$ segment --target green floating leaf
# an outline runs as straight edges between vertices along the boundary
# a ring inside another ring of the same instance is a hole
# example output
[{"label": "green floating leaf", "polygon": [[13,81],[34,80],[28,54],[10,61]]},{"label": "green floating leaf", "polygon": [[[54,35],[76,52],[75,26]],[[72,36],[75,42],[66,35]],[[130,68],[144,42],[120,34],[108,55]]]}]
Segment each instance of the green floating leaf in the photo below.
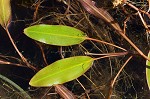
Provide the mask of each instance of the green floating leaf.
[{"label": "green floating leaf", "polygon": [[11,13],[11,11],[10,0],[0,0],[0,25],[1,23],[2,27],[6,27],[10,19]]},{"label": "green floating leaf", "polygon": [[29,83],[31,86],[40,87],[44,87],[60,84],[62,84],[69,81],[73,80],[77,78],[86,72],[91,66],[94,60],[93,58],[86,56],[74,56],[76,57],[72,57],[59,60],[53,63],[46,67],[41,70],[35,75],[34,76]]},{"label": "green floating leaf", "polygon": [[40,42],[53,45],[63,46],[67,46],[72,45],[79,44],[85,40],[86,36],[83,32],[75,28],[67,26],[59,25],[51,25],[39,24],[41,25],[36,25],[29,27],[25,29],[24,28],[24,33],[29,37]]},{"label": "green floating leaf", "polygon": [[[146,75],[147,83],[150,90],[150,61],[147,60],[146,63],[147,67],[146,68]],[[148,54],[148,58],[150,58],[150,51]]]}]

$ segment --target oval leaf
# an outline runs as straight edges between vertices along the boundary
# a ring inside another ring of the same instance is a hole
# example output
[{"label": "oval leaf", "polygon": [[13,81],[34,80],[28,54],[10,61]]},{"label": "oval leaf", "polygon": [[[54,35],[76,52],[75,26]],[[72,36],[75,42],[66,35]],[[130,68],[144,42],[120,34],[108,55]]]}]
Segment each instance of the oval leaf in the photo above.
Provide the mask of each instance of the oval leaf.
[{"label": "oval leaf", "polygon": [[72,57],[59,60],[53,63],[46,67],[41,70],[35,75],[34,76],[29,83],[31,86],[40,87],[44,87],[60,84],[62,84],[69,81],[73,80],[77,78],[86,72],[91,66],[94,60],[93,58],[86,56],[74,56],[76,57]]},{"label": "oval leaf", "polygon": [[11,13],[11,11],[10,0],[0,0],[0,23],[2,26],[3,27],[7,27],[7,25],[10,19]]},{"label": "oval leaf", "polygon": [[[147,67],[146,68],[146,75],[147,83],[150,90],[150,61],[147,60],[146,63]],[[148,58],[150,58],[150,51],[148,54]]]},{"label": "oval leaf", "polygon": [[75,28],[67,26],[59,25],[46,25],[42,24],[40,25],[36,25],[29,27],[24,30],[24,33],[29,37],[40,42],[48,44],[62,46],[66,46],[78,44],[84,41],[86,36],[83,32]]}]

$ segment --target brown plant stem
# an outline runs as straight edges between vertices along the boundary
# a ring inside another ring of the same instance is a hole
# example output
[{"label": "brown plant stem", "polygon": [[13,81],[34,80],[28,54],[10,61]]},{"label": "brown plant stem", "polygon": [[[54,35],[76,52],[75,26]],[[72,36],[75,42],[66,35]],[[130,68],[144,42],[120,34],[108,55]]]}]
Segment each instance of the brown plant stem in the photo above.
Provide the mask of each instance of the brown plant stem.
[{"label": "brown plant stem", "polygon": [[115,47],[124,51],[128,51],[127,50],[119,46],[115,45],[114,44],[103,41],[96,39],[87,37],[87,38],[85,39],[90,40],[102,43],[108,45]]},{"label": "brown plant stem", "polygon": [[145,11],[140,9],[128,2],[125,2],[125,4],[126,4],[135,10],[141,12],[145,14],[150,18],[150,14],[149,13]]},{"label": "brown plant stem", "polygon": [[97,60],[110,57],[121,56],[128,54],[128,52],[121,52],[119,53],[111,53],[109,54],[108,52],[108,55],[105,55],[101,57],[95,58],[93,59],[96,60]]},{"label": "brown plant stem", "polygon": [[27,60],[21,53],[18,49],[14,42],[14,41],[11,36],[9,31],[8,28],[5,28],[7,34],[13,46],[20,57],[25,64],[30,68],[34,70],[38,70],[36,68],[28,63]]},{"label": "brown plant stem", "polygon": [[128,52],[124,52],[112,53],[100,53],[102,54],[95,53],[91,53],[87,52],[84,54],[89,55],[102,56],[107,56],[116,55],[120,56],[123,55],[128,54]]},{"label": "brown plant stem", "polygon": [[143,53],[131,40],[122,32],[119,32],[120,35],[133,47],[141,56],[145,58],[145,59],[150,61],[150,58],[149,58],[144,54]]},{"label": "brown plant stem", "polygon": [[14,63],[7,61],[0,60],[0,64],[11,65],[13,65],[21,67],[27,67],[21,64]]},{"label": "brown plant stem", "polygon": [[44,50],[42,46],[43,45],[39,45],[41,44],[37,42],[36,43],[40,49],[41,51],[41,52],[44,62],[45,65],[48,65],[48,63],[46,59],[46,54],[45,56]]},{"label": "brown plant stem", "polygon": [[131,60],[132,56],[130,56],[120,69],[117,74],[111,82],[110,88],[109,92],[108,97],[107,99],[111,99],[111,96],[113,92],[113,88],[116,81],[118,77],[128,62]]},{"label": "brown plant stem", "polygon": [[38,0],[36,4],[35,5],[35,11],[33,17],[33,21],[35,22],[37,18],[37,15],[39,7],[41,3],[41,0]]},{"label": "brown plant stem", "polygon": [[88,91],[87,91],[82,83],[77,79],[76,78],[77,81],[81,86],[85,92],[85,93],[87,97],[87,99],[90,99],[90,96],[88,95]]}]

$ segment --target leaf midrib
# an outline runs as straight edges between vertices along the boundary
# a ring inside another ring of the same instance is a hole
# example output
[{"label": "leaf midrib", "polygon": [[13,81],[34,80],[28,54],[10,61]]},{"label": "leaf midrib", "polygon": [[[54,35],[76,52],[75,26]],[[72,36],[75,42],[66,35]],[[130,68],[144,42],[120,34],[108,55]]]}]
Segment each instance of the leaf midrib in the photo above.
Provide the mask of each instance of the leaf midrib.
[{"label": "leaf midrib", "polygon": [[[33,31],[28,31],[30,32],[38,34],[41,33],[39,34],[51,35],[63,37],[67,37],[70,38],[68,37],[74,38],[78,38],[85,39],[87,37],[83,35],[80,35],[83,37],[75,36],[63,35],[54,33],[50,33],[46,32],[42,33],[44,32],[41,32],[37,31],[39,32]],[[28,34],[30,33],[25,33]]]}]

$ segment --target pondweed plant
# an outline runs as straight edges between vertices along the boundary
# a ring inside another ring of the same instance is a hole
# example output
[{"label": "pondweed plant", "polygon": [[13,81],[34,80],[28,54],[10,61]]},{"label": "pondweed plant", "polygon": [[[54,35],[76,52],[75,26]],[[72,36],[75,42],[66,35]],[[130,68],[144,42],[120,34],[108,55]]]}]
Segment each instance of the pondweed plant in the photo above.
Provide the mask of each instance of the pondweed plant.
[{"label": "pondweed plant", "polygon": [[[30,84],[32,86],[36,86],[40,87],[45,86],[49,86],[53,85],[54,86],[58,84],[62,84],[66,82],[70,81],[77,78],[85,73],[91,66],[94,61],[95,60],[103,58],[101,57],[97,58],[93,58],[88,56],[76,56],[74,57],[66,58],[55,62],[41,70],[31,79]],[[87,37],[83,32],[70,27],[58,25],[36,25],[25,29],[24,31],[26,35],[30,37],[35,40],[39,41],[43,43],[60,46],[70,46],[75,44],[79,44],[85,40],[91,40],[101,42],[103,41],[101,41],[91,38]],[[108,23],[115,29],[117,33],[123,37],[136,51],[148,61],[150,61],[150,58],[143,54],[143,52],[125,35],[125,31],[122,30],[117,22],[114,21],[114,20],[108,12],[101,8],[97,8],[95,5],[92,0],[79,0],[85,9],[90,13],[102,19]],[[113,46],[121,49],[125,51],[126,53],[122,54],[125,55],[127,54],[126,49],[122,48],[118,47],[120,46],[113,45]],[[114,79],[114,80],[115,81],[118,76],[122,70],[125,65],[123,65],[123,66],[118,73],[118,74]],[[111,86],[113,89],[114,81],[113,83],[112,82]],[[118,54],[114,54],[111,56],[118,56]],[[111,93],[113,93],[110,91],[109,99],[111,97]],[[103,43],[111,45],[110,43],[104,42]],[[132,58],[131,56],[127,62]],[[74,73],[70,72],[72,71],[76,71]],[[111,55],[110,56],[106,56],[106,57],[110,57]],[[149,79],[146,80],[149,82]],[[123,2],[126,3],[126,1]]]},{"label": "pondweed plant", "polygon": [[[124,55],[128,54],[128,50],[125,49],[119,46],[107,42],[92,38],[89,37],[83,32],[82,31],[72,27],[61,25],[54,25],[38,24],[40,25],[35,25],[28,27],[24,29],[24,33],[29,37],[35,40],[46,44],[58,46],[70,46],[74,45],[79,44],[86,40],[89,40],[112,46],[119,49],[123,50],[123,52],[102,54],[96,53],[92,54],[92,53],[85,52],[85,56],[76,56],[62,59],[55,62],[49,65],[42,69],[35,75],[33,77],[29,83],[31,86],[40,87],[44,87],[55,86],[60,91],[63,89],[67,90],[65,89],[66,88],[59,85],[75,79],[76,79],[85,73],[92,65],[95,60],[99,60],[99,59],[111,57]],[[101,19],[102,19],[115,29],[115,31],[125,39],[137,52],[147,60],[147,65],[150,66],[149,61],[148,62],[150,55],[148,57],[145,55],[143,53],[126,35],[125,31],[121,29],[118,23],[114,21],[114,20],[109,13],[105,10],[101,8],[97,8],[92,0],[79,0],[79,1],[88,12],[93,15]],[[30,65],[24,57],[20,52],[16,46],[10,34],[8,29],[10,22],[11,17],[11,13],[10,0],[0,0],[0,22],[1,26],[5,29],[15,49],[21,58],[24,63],[30,68],[37,70],[34,66]],[[116,80],[120,73],[132,57],[132,55],[131,55],[124,64],[119,71],[112,81],[110,88],[112,89],[114,84]],[[137,10],[140,17],[140,13],[145,13],[143,14],[149,15],[149,14],[138,9],[133,6],[129,3],[124,0],[124,3],[127,4]],[[148,86],[150,86],[149,72],[149,68],[150,67],[146,68]],[[66,96],[63,97],[70,97],[68,93],[68,91],[64,91],[60,93],[66,93]],[[147,26],[144,22],[141,16],[141,19],[146,29],[148,30]],[[102,57],[95,58],[94,59],[92,55],[99,55]],[[110,89],[110,94],[108,97],[109,98],[111,97],[112,91]]]},{"label": "pondweed plant", "polygon": [[59,60],[49,65],[42,69],[36,74],[33,77],[29,83],[31,86],[38,87],[45,87],[54,86],[58,87],[59,84],[62,84],[72,80],[76,79],[85,73],[92,65],[95,60],[99,60],[99,59],[111,57],[125,55],[129,53],[127,52],[126,51],[126,50],[118,46],[111,44],[107,42],[102,41],[95,39],[87,37],[85,33],[75,28],[67,26],[59,25],[51,25],[41,24],[37,25],[31,26],[25,29],[24,28],[24,33],[29,37],[37,41],[47,44],[59,46],[70,46],[82,43],[85,40],[90,40],[100,42],[104,44],[110,45],[120,49],[125,51],[120,53],[115,53],[103,54],[103,56],[97,58],[93,58],[88,56],[76,56]]},{"label": "pondweed plant", "polygon": [[[106,55],[105,55],[102,57],[97,58],[93,58],[88,56],[76,56],[59,60],[47,66],[41,70],[31,79],[30,84],[32,86],[43,87],[55,85],[64,83],[72,80],[77,78],[82,75],[91,67],[94,60],[96,60],[104,58],[113,56],[126,55],[127,53],[128,52],[123,52],[121,53],[114,53]],[[75,28],[67,26],[59,25],[51,25],[39,24],[41,25],[36,25],[29,27],[24,30],[24,33],[29,37],[40,42],[47,44],[61,46],[69,46],[77,44],[79,44],[85,40],[87,40],[100,41],[95,39],[89,38],[86,35],[86,34],[79,30]],[[126,50],[115,45],[110,44],[105,42],[105,44],[108,44],[124,50]]]}]

